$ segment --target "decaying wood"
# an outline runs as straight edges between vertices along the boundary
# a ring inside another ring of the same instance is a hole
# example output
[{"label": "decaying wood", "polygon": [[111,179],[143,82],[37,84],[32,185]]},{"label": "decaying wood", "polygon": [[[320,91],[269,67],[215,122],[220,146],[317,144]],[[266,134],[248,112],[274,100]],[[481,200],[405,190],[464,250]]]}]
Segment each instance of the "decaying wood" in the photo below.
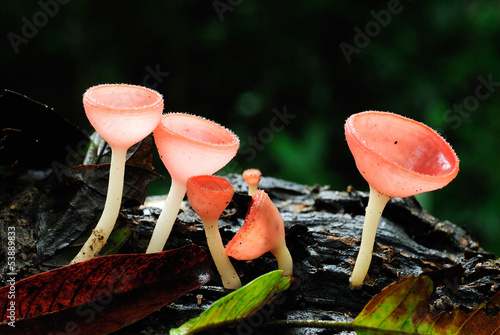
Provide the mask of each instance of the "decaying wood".
[{"label": "decaying wood", "polygon": [[[447,221],[440,221],[423,210],[414,198],[392,199],[387,206],[378,229],[372,264],[363,290],[351,291],[348,286],[348,281],[359,246],[362,229],[364,209],[368,200],[367,193],[354,191],[348,192],[331,191],[324,187],[309,187],[271,178],[263,178],[259,187],[268,192],[282,214],[287,230],[287,244],[294,259],[296,285],[274,306],[271,318],[282,319],[318,319],[343,321],[350,320],[358,314],[366,303],[386,286],[409,275],[452,267],[461,264],[465,272],[445,280],[445,285],[438,287],[433,297],[432,305],[435,312],[449,311],[456,307],[473,309],[499,289],[500,279],[500,267],[495,255],[484,251],[465,230]],[[226,294],[215,272],[214,279],[210,284],[186,295],[133,327],[134,331],[150,329],[140,334],[167,333],[169,328],[178,326],[189,318],[199,315],[211,303]],[[186,243],[206,245],[202,224],[186,203],[186,210],[181,214],[166,248],[174,248]],[[244,195],[247,187],[240,176],[233,175],[228,177],[239,193],[220,224],[221,233],[226,244],[243,223],[245,207],[250,198]],[[249,262],[235,261],[235,266],[244,283],[266,272],[276,269],[276,262],[269,253],[262,258]],[[130,211],[128,215],[135,222],[137,234],[128,242],[143,249],[145,243],[140,241],[150,233],[157,210],[143,209],[154,216],[148,220],[140,211]],[[266,313],[223,331],[236,334],[267,333],[257,327]],[[326,334],[320,330],[308,329],[280,330],[280,334]],[[202,305],[198,307],[196,297],[203,294]],[[128,333],[124,330],[118,334]]]},{"label": "decaying wood", "polygon": [[[472,310],[500,288],[500,265],[495,255],[484,251],[465,230],[447,221],[441,221],[424,211],[414,198],[392,199],[386,207],[378,229],[372,264],[362,289],[354,292],[349,289],[348,281],[358,250],[362,229],[364,209],[368,201],[367,193],[351,190],[347,192],[333,191],[321,186],[309,187],[264,176],[259,186],[268,193],[279,209],[285,222],[287,244],[294,260],[296,284],[268,310],[233,327],[215,333],[267,333],[259,327],[267,317],[278,319],[299,319],[350,320],[358,314],[371,297],[393,282],[412,274],[449,268],[461,264],[463,272],[447,278],[442,286],[438,287],[432,298],[432,307],[435,312],[449,311],[456,307]],[[214,277],[208,285],[183,296],[159,311],[116,334],[166,334],[171,327],[176,327],[191,318],[197,316],[213,302],[229,292],[222,287],[214,267]],[[160,209],[146,206],[138,208],[125,208],[120,215],[120,220],[134,231],[121,252],[144,252]],[[49,269],[61,260],[58,250],[51,255],[37,253],[37,227],[34,219],[34,225],[20,231],[21,252],[26,255],[20,277]],[[201,221],[186,201],[165,248],[171,249],[192,243],[207,247]],[[231,175],[227,178],[235,185],[236,195],[220,221],[221,235],[225,244],[232,238],[243,222],[249,198],[246,194],[246,185],[240,175]],[[33,201],[42,195],[34,186],[12,200],[2,211],[0,219],[4,221],[0,229],[4,229],[6,220],[12,220],[22,226],[30,223],[20,213],[26,205],[23,201]],[[241,276],[242,282],[246,283],[266,272],[276,269],[276,262],[270,253],[252,261],[234,261],[235,267]],[[320,330],[286,329],[279,334],[326,334]],[[198,303],[198,295],[202,295],[200,306]],[[28,231],[35,231],[34,237]]]}]

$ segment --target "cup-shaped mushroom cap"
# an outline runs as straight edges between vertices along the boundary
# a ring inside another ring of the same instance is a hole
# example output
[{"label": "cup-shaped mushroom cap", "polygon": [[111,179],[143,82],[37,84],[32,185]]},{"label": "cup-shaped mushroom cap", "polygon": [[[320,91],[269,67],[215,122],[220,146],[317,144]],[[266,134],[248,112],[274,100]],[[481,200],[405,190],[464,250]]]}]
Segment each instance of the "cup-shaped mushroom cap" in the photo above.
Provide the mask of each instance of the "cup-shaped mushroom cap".
[{"label": "cup-shaped mushroom cap", "polygon": [[345,134],[348,145],[354,157],[358,169],[367,182],[380,193],[390,197],[406,197],[444,187],[457,175],[459,168],[459,160],[451,146],[437,133],[429,127],[417,121],[389,112],[368,111],[351,115],[345,123]]},{"label": "cup-shaped mushroom cap", "polygon": [[124,84],[106,84],[95,86],[90,88],[84,93],[83,100],[84,107],[87,117],[94,128],[107,143],[112,147],[118,147],[127,148],[142,140],[155,129],[159,122],[161,117],[164,105],[162,95],[155,91],[144,87]]},{"label": "cup-shaped mushroom cap", "polygon": [[221,177],[206,175],[199,176],[194,176],[189,178],[186,183],[187,193],[191,206],[198,214],[202,220],[217,220],[220,216],[231,200],[234,193],[234,189],[230,182]]},{"label": "cup-shaped mushroom cap", "polygon": [[244,171],[242,175],[245,181],[250,185],[258,185],[259,182],[261,178],[261,171],[257,169],[248,169]]},{"label": "cup-shaped mushroom cap", "polygon": [[189,177],[197,175],[211,175],[226,165],[235,155],[239,147],[239,139],[233,132],[214,122],[194,115],[179,113],[170,113],[163,115],[160,122],[154,131],[155,142],[161,158],[172,178],[182,183],[186,183]]},{"label": "cup-shaped mushroom cap", "polygon": [[281,244],[285,243],[285,235],[284,224],[280,213],[267,194],[263,190],[259,190],[253,195],[252,200],[243,225],[226,247],[226,251],[227,255],[239,260],[249,260],[257,258],[267,252],[271,252],[277,249]]}]

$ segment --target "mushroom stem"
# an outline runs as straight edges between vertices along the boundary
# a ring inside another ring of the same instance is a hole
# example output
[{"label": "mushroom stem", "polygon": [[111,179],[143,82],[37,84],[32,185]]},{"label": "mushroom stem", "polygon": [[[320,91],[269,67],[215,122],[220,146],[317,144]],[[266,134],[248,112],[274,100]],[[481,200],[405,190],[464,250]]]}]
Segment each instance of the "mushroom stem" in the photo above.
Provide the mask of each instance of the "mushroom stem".
[{"label": "mushroom stem", "polygon": [[351,289],[360,289],[368,271],[371,261],[374,243],[378,224],[384,209],[387,203],[391,198],[378,192],[375,188],[370,185],[369,201],[366,210],[360,247],[356,261],[352,274],[349,280]]},{"label": "mushroom stem", "polygon": [[172,178],[171,186],[164,206],[158,219],[149,244],[146,253],[161,252],[163,249],[169,236],[178,214],[181,203],[186,193],[186,185]]},{"label": "mushroom stem", "polygon": [[249,196],[253,196],[258,189],[258,185],[249,185],[248,188],[248,194]]},{"label": "mushroom stem", "polygon": [[98,255],[101,250],[106,243],[109,236],[114,226],[119,213],[123,190],[123,186],[127,148],[116,147],[112,148],[111,161],[109,176],[109,181],[105,205],[99,221],[96,226],[92,231],[91,235],[70,264],[76,263],[93,258]]},{"label": "mushroom stem", "polygon": [[231,262],[226,254],[220,234],[218,227],[218,220],[203,220],[208,246],[213,259],[222,281],[224,287],[230,289],[239,289],[242,285],[239,277]]},{"label": "mushroom stem", "polygon": [[270,252],[274,255],[278,262],[278,268],[284,271],[282,274],[284,276],[293,275],[293,260],[290,253],[288,248],[287,248],[285,243],[279,245],[276,249],[275,249]]}]

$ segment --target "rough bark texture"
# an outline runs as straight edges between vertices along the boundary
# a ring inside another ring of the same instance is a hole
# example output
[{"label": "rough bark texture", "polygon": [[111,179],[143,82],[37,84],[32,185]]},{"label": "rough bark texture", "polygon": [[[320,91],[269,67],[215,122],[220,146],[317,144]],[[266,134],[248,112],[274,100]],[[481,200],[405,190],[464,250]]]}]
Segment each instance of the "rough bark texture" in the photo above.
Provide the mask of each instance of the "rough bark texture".
[{"label": "rough bark texture", "polygon": [[[282,214],[287,230],[287,244],[294,259],[294,273],[297,283],[274,308],[273,319],[319,319],[344,321],[353,319],[371,298],[389,284],[410,275],[462,265],[465,271],[462,276],[459,270],[454,278],[445,280],[446,285],[438,287],[433,297],[432,305],[435,312],[450,311],[454,308],[472,309],[497,291],[500,280],[500,267],[494,255],[482,250],[465,230],[447,221],[440,221],[423,210],[414,198],[392,199],[386,208],[378,229],[372,264],[363,289],[358,291],[350,291],[348,281],[359,246],[365,209],[368,199],[366,193],[353,191],[349,192],[331,191],[324,187],[309,187],[271,178],[263,178],[259,187],[268,192]],[[125,334],[129,331],[145,334],[168,333],[169,328],[178,326],[190,318],[198,315],[211,303],[228,292],[221,288],[215,271],[211,284],[188,294],[146,319],[118,334]],[[228,176],[238,193],[220,224],[221,235],[227,243],[242,224],[249,197],[245,196],[246,186],[240,176]],[[172,248],[188,243],[205,244],[202,224],[186,202],[186,210],[179,215],[179,219],[166,248]],[[269,253],[263,257],[250,262],[234,261],[235,266],[244,283],[268,271],[276,269],[276,262]],[[141,245],[144,237],[149,235],[156,210],[145,209],[154,217],[147,219],[143,212],[131,211],[128,216],[133,217],[137,225],[137,232],[129,242],[131,248],[145,248]],[[224,332],[238,334],[259,333],[266,334],[270,331],[256,326],[262,323],[262,315],[245,321],[234,327],[214,332],[220,334]],[[328,334],[324,329],[280,329],[279,334]],[[203,305],[198,307],[195,299],[198,294],[203,294]]]},{"label": "rough bark texture", "polygon": [[[498,288],[500,281],[500,267],[495,255],[484,251],[465,230],[447,221],[440,221],[423,210],[414,198],[392,199],[385,209],[378,229],[373,259],[365,284],[361,290],[353,291],[349,289],[348,281],[358,249],[362,230],[364,209],[368,201],[367,194],[353,190],[349,192],[332,191],[320,186],[310,187],[271,178],[263,178],[259,186],[266,191],[279,209],[286,225],[286,240],[294,261],[296,283],[273,308],[271,319],[316,319],[345,321],[353,319],[371,298],[389,284],[410,275],[462,265],[464,272],[458,271],[433,293],[432,306],[435,312],[449,311],[456,307],[468,310],[487,300]],[[45,201],[53,201],[50,194],[30,185],[12,199],[3,199],[0,230],[3,237],[7,225],[16,223],[21,255],[19,260],[22,269],[17,280],[35,273],[51,269],[54,264],[64,264],[64,259],[72,259],[64,253],[68,248],[41,251],[36,247],[45,241],[40,224],[44,222],[43,217],[51,214],[36,212]],[[190,318],[197,316],[213,302],[229,292],[222,288],[214,266],[214,275],[210,284],[187,294],[146,318],[116,333],[121,334],[167,334],[170,328],[179,326]],[[144,252],[160,209],[147,206],[155,199],[149,199],[144,207],[123,209],[119,220],[134,231],[120,252]],[[246,196],[246,185],[240,175],[231,175],[227,178],[232,182],[237,193],[218,224],[225,245],[242,225],[250,197]],[[203,224],[186,201],[165,248],[170,249],[193,243],[206,247]],[[244,284],[264,273],[276,269],[276,262],[270,253],[252,261],[233,261]],[[271,331],[263,328],[265,312],[255,317],[241,322],[236,326],[213,332],[217,334],[267,334]],[[280,329],[279,334],[335,334],[324,329]],[[198,294],[203,295],[202,305],[196,304]],[[91,205],[88,213],[97,212],[96,206]],[[70,253],[76,253],[78,248],[70,248]],[[72,193],[73,200],[81,189]],[[87,194],[84,199],[94,199]],[[7,244],[2,240],[2,249]]]}]

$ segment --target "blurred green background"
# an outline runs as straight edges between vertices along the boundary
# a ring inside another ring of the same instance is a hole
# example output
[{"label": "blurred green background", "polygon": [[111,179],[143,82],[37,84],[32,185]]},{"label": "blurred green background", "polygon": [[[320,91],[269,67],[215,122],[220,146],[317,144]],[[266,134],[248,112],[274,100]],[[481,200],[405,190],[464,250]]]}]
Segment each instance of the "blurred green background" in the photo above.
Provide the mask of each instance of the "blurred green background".
[{"label": "blurred green background", "polygon": [[[260,0],[172,1],[94,1],[42,0],[2,2],[0,6],[0,26],[2,33],[0,76],[2,87],[16,91],[54,107],[56,111],[84,129],[90,129],[83,110],[81,96],[88,87],[103,83],[124,82],[152,87],[164,94],[166,111],[183,111],[204,116],[231,128],[241,138],[241,148],[232,165],[222,172],[239,172],[248,167],[259,167],[264,174],[310,185],[319,184],[343,191],[350,184],[360,190],[367,190],[367,184],[359,175],[344,139],[343,122],[350,114],[370,109],[391,111],[426,123],[440,132],[454,147],[461,160],[460,174],[447,188],[419,196],[425,208],[435,216],[467,227],[487,250],[500,254],[500,184],[498,143],[500,134],[500,6],[499,0],[483,1],[442,0],[438,1],[264,1]],[[170,182],[168,177],[152,186],[151,193],[166,193]],[[158,160],[156,170],[169,177]]]}]

